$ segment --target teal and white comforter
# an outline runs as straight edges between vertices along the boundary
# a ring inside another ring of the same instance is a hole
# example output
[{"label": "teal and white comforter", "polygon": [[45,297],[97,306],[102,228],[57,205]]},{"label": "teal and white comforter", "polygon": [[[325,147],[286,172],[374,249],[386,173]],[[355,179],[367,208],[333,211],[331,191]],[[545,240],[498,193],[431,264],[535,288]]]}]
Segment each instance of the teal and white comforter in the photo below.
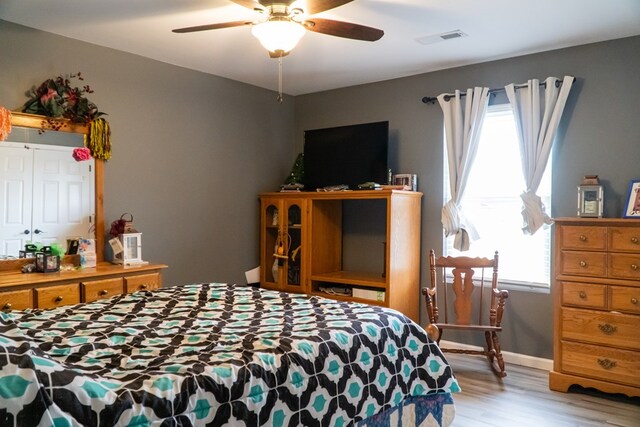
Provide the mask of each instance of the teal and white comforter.
[{"label": "teal and white comforter", "polygon": [[[458,392],[458,385],[438,347],[429,339],[423,329],[396,311],[360,304],[351,304],[322,298],[213,283],[173,287],[119,296],[111,299],[48,310],[38,310],[0,314],[0,426],[198,426],[202,425],[347,426],[399,406],[406,398]],[[442,412],[430,416],[442,424]]]}]

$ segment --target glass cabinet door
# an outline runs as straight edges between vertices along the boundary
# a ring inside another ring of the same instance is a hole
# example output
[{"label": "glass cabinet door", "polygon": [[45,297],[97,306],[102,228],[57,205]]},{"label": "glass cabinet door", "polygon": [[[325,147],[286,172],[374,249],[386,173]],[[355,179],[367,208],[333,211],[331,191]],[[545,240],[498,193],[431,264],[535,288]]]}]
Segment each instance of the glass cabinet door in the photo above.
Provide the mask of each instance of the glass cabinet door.
[{"label": "glass cabinet door", "polygon": [[286,264],[286,286],[298,288],[297,291],[299,291],[302,284],[302,279],[301,275],[302,269],[302,233],[303,209],[300,201],[291,201],[286,204],[286,237],[285,235],[287,253]]},{"label": "glass cabinet door", "polygon": [[261,272],[261,279],[263,286],[271,289],[296,292],[303,292],[304,275],[304,265],[302,248],[304,235],[304,216],[306,201],[297,199],[273,199],[262,199],[262,264],[265,270]]},{"label": "glass cabinet door", "polygon": [[278,251],[278,245],[281,244],[281,232],[280,213],[282,202],[275,200],[269,200],[264,203],[262,223],[263,233],[263,239],[261,251],[263,252],[265,271],[261,272],[263,284],[269,284],[273,287],[279,283],[279,265],[275,256]]}]

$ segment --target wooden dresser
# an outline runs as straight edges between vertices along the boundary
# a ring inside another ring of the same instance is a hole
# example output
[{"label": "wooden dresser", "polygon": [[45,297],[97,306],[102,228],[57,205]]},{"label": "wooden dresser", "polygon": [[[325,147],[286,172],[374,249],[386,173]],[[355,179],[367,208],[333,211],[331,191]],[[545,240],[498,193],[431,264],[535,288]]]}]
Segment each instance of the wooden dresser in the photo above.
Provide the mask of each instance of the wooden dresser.
[{"label": "wooden dresser", "polygon": [[0,310],[4,311],[19,310],[30,308],[46,309],[61,306],[93,301],[103,298],[109,298],[119,294],[158,288],[162,285],[161,270],[168,266],[161,264],[151,264],[133,267],[125,267],[108,263],[99,263],[95,268],[49,273],[33,273],[23,274],[18,271],[8,271],[0,272]]},{"label": "wooden dresser", "polygon": [[621,393],[631,396],[640,396],[640,220],[630,219],[605,219],[561,218],[555,220],[554,266],[555,278],[553,285],[554,305],[554,367],[549,376],[549,387],[553,390],[566,392],[572,384],[595,388],[608,393]]}]

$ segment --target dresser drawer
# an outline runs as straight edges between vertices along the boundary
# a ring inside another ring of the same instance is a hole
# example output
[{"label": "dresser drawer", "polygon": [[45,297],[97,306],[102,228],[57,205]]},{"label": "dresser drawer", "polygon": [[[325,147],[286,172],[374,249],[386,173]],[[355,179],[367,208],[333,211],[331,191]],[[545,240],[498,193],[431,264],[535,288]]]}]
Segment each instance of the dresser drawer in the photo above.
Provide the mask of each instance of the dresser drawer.
[{"label": "dresser drawer", "polygon": [[43,309],[54,308],[60,306],[76,304],[80,302],[80,291],[79,284],[67,284],[63,285],[53,286],[35,289],[36,295],[37,307]]},{"label": "dresser drawer", "polygon": [[640,375],[636,374],[640,371],[640,353],[634,351],[614,349],[595,345],[591,345],[567,342],[563,341],[561,345],[562,354],[561,365],[561,370],[566,373],[570,373],[633,386],[640,386]]},{"label": "dresser drawer", "polygon": [[640,350],[640,317],[627,314],[569,308],[562,308],[561,314],[562,330],[562,339],[577,340],[592,343]]},{"label": "dresser drawer", "polygon": [[609,249],[613,251],[623,251],[636,252],[640,253],[640,227],[610,227],[608,231],[610,240]]},{"label": "dresser drawer", "polygon": [[9,312],[12,310],[22,310],[30,308],[33,308],[33,293],[32,289],[23,289],[25,290],[9,291],[4,291],[0,292],[0,310],[5,312]]},{"label": "dresser drawer", "polygon": [[91,302],[99,299],[110,298],[116,295],[119,295],[123,293],[123,278],[119,277],[120,278],[115,278],[82,282],[81,285],[82,293],[84,302]]},{"label": "dresser drawer", "polygon": [[609,277],[616,278],[640,280],[640,254],[626,254],[616,253],[614,254],[609,254]]},{"label": "dresser drawer", "polygon": [[562,251],[562,259],[559,271],[561,274],[589,276],[594,277],[606,277],[607,253],[591,252],[569,251]]},{"label": "dresser drawer", "polygon": [[617,286],[609,286],[609,309],[617,311],[640,314],[640,288]]},{"label": "dresser drawer", "polygon": [[562,289],[562,305],[570,305],[588,308],[606,309],[607,286],[605,285],[571,282],[560,282]]},{"label": "dresser drawer", "polygon": [[161,284],[161,277],[159,273],[153,273],[151,274],[147,274],[131,276],[125,277],[125,287],[126,293],[129,293],[144,290],[151,290],[159,288]]},{"label": "dresser drawer", "polygon": [[561,230],[561,236],[564,248],[567,249],[590,250],[605,250],[607,242],[607,227],[575,226],[564,226]]}]

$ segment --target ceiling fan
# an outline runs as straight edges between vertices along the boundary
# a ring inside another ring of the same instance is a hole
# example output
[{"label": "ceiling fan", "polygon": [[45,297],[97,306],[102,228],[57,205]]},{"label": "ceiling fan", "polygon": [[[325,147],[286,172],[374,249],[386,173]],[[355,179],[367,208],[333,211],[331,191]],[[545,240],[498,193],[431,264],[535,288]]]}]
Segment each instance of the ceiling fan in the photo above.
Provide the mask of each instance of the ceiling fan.
[{"label": "ceiling fan", "polygon": [[260,13],[260,17],[254,21],[235,21],[182,28],[171,30],[175,33],[186,33],[234,27],[247,25],[251,25],[253,34],[269,52],[270,56],[274,58],[280,58],[288,54],[296,45],[302,36],[308,31],[356,40],[369,41],[375,41],[381,38],[384,34],[382,30],[357,24],[309,16],[347,4],[354,0],[230,0],[237,4],[254,10]]}]

